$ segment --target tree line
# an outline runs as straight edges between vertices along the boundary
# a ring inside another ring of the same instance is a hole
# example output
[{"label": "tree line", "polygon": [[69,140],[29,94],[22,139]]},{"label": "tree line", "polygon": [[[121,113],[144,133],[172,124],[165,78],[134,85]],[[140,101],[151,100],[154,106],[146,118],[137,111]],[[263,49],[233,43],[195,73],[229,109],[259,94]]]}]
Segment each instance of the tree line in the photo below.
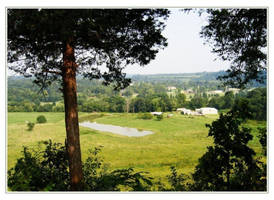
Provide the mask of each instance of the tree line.
[{"label": "tree line", "polygon": [[[169,94],[167,88],[167,84],[155,84],[138,82],[124,90],[119,92],[113,91],[110,87],[102,86],[100,82],[96,81],[89,82],[80,78],[78,90],[78,110],[82,112],[129,112],[133,113],[158,111],[167,112],[171,112],[183,107],[194,110],[203,107],[213,107],[219,110],[231,109],[234,108],[241,109],[243,113],[253,119],[262,120],[266,120],[266,115],[267,109],[266,105],[267,99],[266,92],[266,88],[257,88],[250,90],[243,90],[236,94],[231,91],[226,92],[224,95],[212,94],[208,94],[205,85],[201,85],[200,87],[194,88],[194,92],[187,100],[187,96],[178,89],[173,94]],[[36,87],[32,87],[31,80],[23,79],[17,80],[9,80],[8,97],[8,112],[64,112],[64,106],[63,101],[57,86],[50,87],[41,94]]]}]

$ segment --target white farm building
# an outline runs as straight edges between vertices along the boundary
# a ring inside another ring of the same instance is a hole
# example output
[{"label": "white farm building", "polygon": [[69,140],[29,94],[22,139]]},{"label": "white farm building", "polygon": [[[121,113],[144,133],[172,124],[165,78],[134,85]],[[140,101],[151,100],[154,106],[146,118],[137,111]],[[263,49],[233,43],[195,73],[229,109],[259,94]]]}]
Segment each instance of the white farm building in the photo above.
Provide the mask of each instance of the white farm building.
[{"label": "white farm building", "polygon": [[164,114],[161,112],[151,112],[151,114],[155,116]]},{"label": "white farm building", "polygon": [[214,108],[208,107],[204,107],[202,108],[201,108],[194,110],[198,113],[203,114],[201,115],[214,114],[218,114],[218,110]]},{"label": "white farm building", "polygon": [[201,114],[195,111],[189,110],[191,109],[182,108],[178,108],[177,111],[178,111],[185,115],[201,115]]},{"label": "white farm building", "polygon": [[190,115],[192,112],[191,110],[184,108],[177,108],[177,112],[178,111],[184,114]]},{"label": "white farm building", "polygon": [[182,108],[178,108],[177,111],[178,111],[185,115],[203,115],[214,114],[218,114],[218,110],[214,108],[208,107],[202,107],[204,108],[195,109],[195,111],[189,110],[191,109]]}]

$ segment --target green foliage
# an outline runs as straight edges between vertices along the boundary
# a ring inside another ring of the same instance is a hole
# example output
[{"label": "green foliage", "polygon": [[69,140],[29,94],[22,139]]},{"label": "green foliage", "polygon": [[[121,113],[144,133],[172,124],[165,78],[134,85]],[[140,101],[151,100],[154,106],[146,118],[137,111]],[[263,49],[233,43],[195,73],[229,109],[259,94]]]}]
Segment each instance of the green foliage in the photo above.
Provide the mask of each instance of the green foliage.
[{"label": "green foliage", "polygon": [[156,119],[159,121],[161,121],[163,118],[163,114],[159,115],[156,115]]},{"label": "green foliage", "polygon": [[66,148],[59,143],[54,143],[50,140],[41,143],[47,146],[44,150],[37,151],[33,150],[29,150],[28,148],[24,147],[23,152],[23,157],[19,158],[14,168],[11,168],[8,172],[8,187],[13,191],[65,191],[68,189],[69,185],[68,160]]},{"label": "green foliage", "polygon": [[27,128],[28,131],[32,131],[35,125],[35,123],[31,122],[27,122],[27,124],[28,130]]},{"label": "green foliage", "polygon": [[95,147],[94,150],[89,150],[89,156],[83,165],[84,185],[84,191],[119,191],[123,190],[136,191],[144,191],[149,190],[152,184],[152,178],[144,175],[149,174],[146,172],[134,172],[133,168],[122,169],[118,169],[113,171],[108,171],[108,165],[103,163],[103,159],[97,155],[100,153],[102,146],[98,147]]},{"label": "green foliage", "polygon": [[186,103],[186,95],[182,93],[180,93],[176,95],[176,98],[177,102],[176,103],[176,107],[179,108],[184,107]]},{"label": "green foliage", "polygon": [[47,121],[46,117],[43,115],[39,115],[37,118],[37,123],[46,123]]},{"label": "green foliage", "polygon": [[[22,152],[24,156],[17,160],[15,167],[8,170],[8,186],[10,190],[15,191],[68,191],[70,186],[69,187],[70,179],[68,169],[68,157],[66,147],[59,143],[54,143],[50,140],[41,143],[46,147],[43,149],[39,147],[39,150],[29,149],[25,147]],[[89,151],[89,156],[83,164],[83,174],[84,176],[83,183],[85,191],[118,191],[123,190],[144,191],[149,190],[152,184],[151,177],[146,176],[147,172],[135,172],[132,168],[109,171],[107,165],[103,163],[103,159],[99,156],[102,146],[93,148],[95,149]]]},{"label": "green foliage", "polygon": [[230,92],[226,92],[223,98],[224,102],[223,107],[222,105],[222,109],[231,109],[234,103],[234,97],[235,99],[234,94],[232,91],[228,91]]},{"label": "green foliage", "polygon": [[162,112],[165,112],[172,111],[173,107],[171,98],[167,96],[169,95],[165,94],[161,94],[160,97],[161,97],[159,102],[159,106],[160,106]]},{"label": "green foliage", "polygon": [[267,153],[267,132],[266,127],[262,128],[258,128],[260,134],[258,135],[259,141],[261,145],[263,150],[263,153],[266,157]]},{"label": "green foliage", "polygon": [[[9,25],[7,37],[8,39],[8,60],[10,69],[27,77],[31,76],[31,72],[35,77],[35,81],[40,87],[44,88],[60,78],[63,64],[59,57],[63,55],[63,48],[65,44],[73,39],[72,45],[77,51],[76,56],[77,64],[82,67],[77,72],[90,79],[102,79],[104,84],[113,86],[117,89],[124,88],[129,85],[130,81],[121,70],[129,64],[134,64],[145,65],[154,59],[159,50],[167,46],[167,39],[161,34],[165,27],[164,21],[169,17],[169,10],[163,9],[73,9],[73,15],[70,9],[8,9],[8,13],[7,20]],[[105,64],[109,71],[108,73],[101,72],[99,68],[90,66],[99,66]],[[12,63],[19,63],[22,65],[10,65]],[[19,60],[24,56],[24,62]],[[87,52],[83,54],[78,52]]]},{"label": "green foliage", "polygon": [[256,88],[247,93],[247,97],[249,101],[249,108],[248,108],[252,114],[252,115],[251,119],[262,120],[266,120],[267,118],[267,92],[266,88]]},{"label": "green foliage", "polygon": [[131,111],[134,112],[148,112],[147,106],[145,102],[145,99],[141,97],[138,97],[132,101],[130,107],[131,107]]},{"label": "green foliage", "polygon": [[171,185],[171,188],[167,190],[176,191],[185,191],[189,190],[189,184],[186,183],[186,180],[190,178],[186,175],[184,174],[178,174],[176,168],[173,166],[170,167],[171,174],[167,176],[168,180]]},{"label": "green foliage", "polygon": [[266,88],[257,88],[247,93],[246,95],[236,98],[235,102],[232,108],[232,112],[237,113],[237,115],[241,118],[246,119],[265,120],[266,120],[267,116],[267,103]]},{"label": "green foliage", "polygon": [[224,104],[224,101],[222,97],[218,96],[215,96],[213,97],[209,100],[208,105],[209,107],[213,107],[217,109],[222,109]]},{"label": "green foliage", "polygon": [[229,112],[225,115],[221,114],[219,119],[210,124],[205,125],[210,128],[208,136],[214,137],[214,146],[210,146],[205,154],[199,159],[199,163],[196,167],[195,172],[193,175],[194,182],[194,190],[208,191],[251,191],[266,190],[265,182],[261,179],[264,173],[262,168],[260,168],[258,161],[252,157],[256,154],[251,148],[247,146],[248,142],[252,139],[252,135],[250,133],[250,129],[244,127],[240,127],[242,120],[239,119],[238,116],[233,114],[233,112]]},{"label": "green foliage", "polygon": [[[88,191],[119,191],[123,190],[132,191],[145,191],[149,190],[152,184],[151,180],[153,179],[151,177],[147,177],[143,174],[148,174],[145,172],[133,172],[135,171],[131,168],[125,169],[120,169],[109,172],[106,171],[99,174],[95,176],[88,172],[91,171],[89,170],[94,171],[94,169],[90,168],[84,169],[86,183],[85,181],[85,190]],[[98,167],[97,171],[100,168]]]},{"label": "green foliage", "polygon": [[232,112],[240,118],[244,120],[244,122],[247,118],[248,119],[252,117],[252,115],[249,108],[249,100],[246,98],[239,98],[241,99],[237,99],[236,98],[235,103],[232,108],[231,111]]},{"label": "green foliage", "polygon": [[207,9],[208,24],[202,28],[201,34],[211,46],[214,53],[224,60],[229,60],[232,64],[226,75],[221,76],[220,79],[225,80],[227,84],[238,87],[243,87],[249,82],[253,80],[264,82],[265,76],[264,72],[266,71],[267,58],[267,54],[265,50],[267,46],[267,9],[239,9]]},{"label": "green foliage", "polygon": [[[203,106],[213,107],[219,109],[229,109],[242,98],[247,98],[249,101],[249,110],[253,112],[254,117],[251,119],[266,119],[266,112],[262,112],[266,109],[266,93],[263,88],[257,88],[249,92],[245,91],[233,96],[232,92],[228,92],[223,96],[209,96],[204,93],[210,89],[217,87],[217,82],[212,80],[208,83],[203,81],[196,82],[192,81],[186,85],[185,83],[183,84],[185,88],[194,87],[198,92],[198,85],[200,93],[195,94],[194,98],[186,98],[186,95],[182,93],[174,93],[175,96],[168,96],[162,93],[166,93],[168,84],[173,81],[178,88],[181,87],[181,82],[175,82],[170,75],[170,80],[164,83],[157,79],[151,83],[147,79],[144,83],[137,82],[125,90],[132,91],[132,97],[127,97],[128,107],[127,107],[124,95],[121,96],[117,91],[113,91],[111,87],[102,86],[100,81],[96,80],[91,81],[79,78],[77,91],[78,95],[78,110],[82,112],[124,112],[128,109],[129,112],[142,112],[163,111],[165,110],[170,111],[180,107],[187,107],[193,109]],[[40,93],[38,93],[39,89],[37,86],[33,86],[30,80],[22,78],[8,77],[8,112],[64,112],[64,106],[61,100],[62,97],[57,84],[54,84],[47,89],[48,95],[44,96]],[[20,94],[21,96],[17,98],[16,94]],[[136,93],[139,96],[135,97]],[[168,79],[169,75],[165,78]]]},{"label": "green foliage", "polygon": [[109,107],[108,111],[111,112],[125,112],[126,101],[125,100],[123,97],[116,95],[115,96],[111,96],[113,97],[106,98],[106,102],[108,102],[109,106]]},{"label": "green foliage", "polygon": [[141,119],[148,120],[153,118],[153,115],[150,113],[140,113],[139,115],[138,113],[138,118]]},{"label": "green foliage", "polygon": [[204,98],[200,96],[194,96],[188,104],[188,106],[187,107],[194,110],[197,108],[205,107],[207,104],[207,98]]}]

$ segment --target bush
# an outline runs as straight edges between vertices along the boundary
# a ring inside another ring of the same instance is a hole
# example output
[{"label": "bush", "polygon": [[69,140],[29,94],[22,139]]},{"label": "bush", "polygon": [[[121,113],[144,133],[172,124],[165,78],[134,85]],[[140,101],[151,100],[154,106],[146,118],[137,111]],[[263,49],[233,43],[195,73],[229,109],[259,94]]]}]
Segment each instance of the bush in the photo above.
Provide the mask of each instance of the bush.
[{"label": "bush", "polygon": [[189,178],[187,175],[183,174],[179,174],[177,173],[177,169],[173,166],[170,167],[171,174],[167,176],[168,180],[168,181],[171,185],[171,188],[167,190],[174,191],[187,191],[189,186],[186,182],[187,178],[188,180]]},{"label": "bush", "polygon": [[41,115],[37,117],[37,123],[46,123],[47,121],[46,117],[43,115]]},{"label": "bush", "polygon": [[69,183],[68,162],[68,157],[66,152],[66,148],[59,143],[54,143],[50,140],[51,141],[41,142],[47,147],[43,150],[36,151],[33,149],[31,150],[24,146],[23,153],[23,157],[19,158],[14,168],[10,169],[8,172],[8,187],[13,191],[64,191],[68,190]]},{"label": "bush", "polygon": [[153,117],[153,115],[149,113],[140,113],[138,116],[139,119],[143,119],[147,120],[148,119],[152,119]]},{"label": "bush", "polygon": [[267,154],[267,131],[266,127],[262,128],[258,128],[259,134],[258,136],[257,136],[262,147],[263,152],[262,152],[264,155],[265,157]]},{"label": "bush", "polygon": [[[39,147],[37,151],[33,149],[31,150],[26,147],[22,150],[23,156],[17,160],[15,167],[8,170],[8,186],[11,191],[69,191],[70,187],[70,182],[68,156],[66,149],[66,147],[59,143],[54,143],[50,140],[41,143],[47,147],[43,148]],[[97,147],[89,151],[90,155],[83,164],[83,191],[118,191],[122,190],[145,191],[150,189],[152,185],[151,178],[144,175],[148,172],[136,172],[131,168],[114,170],[109,172],[107,165],[103,163],[103,159],[97,155],[101,152],[101,147]]]},{"label": "bush", "polygon": [[221,114],[218,120],[213,121],[211,125],[207,124],[206,125],[209,129],[208,137],[209,136],[213,137],[215,145],[207,147],[207,152],[201,157],[193,175],[192,175],[194,182],[193,189],[196,191],[266,191],[266,171],[263,163],[255,158],[256,152],[248,146],[248,142],[252,140],[251,129],[242,126],[242,119],[238,118],[238,113],[233,112],[229,112],[225,115]]},{"label": "bush", "polygon": [[159,121],[163,119],[163,115],[161,114],[162,115],[158,115],[157,114],[156,119]]},{"label": "bush", "polygon": [[26,130],[31,131],[32,131],[35,125],[35,123],[31,122],[27,122],[28,129]]}]

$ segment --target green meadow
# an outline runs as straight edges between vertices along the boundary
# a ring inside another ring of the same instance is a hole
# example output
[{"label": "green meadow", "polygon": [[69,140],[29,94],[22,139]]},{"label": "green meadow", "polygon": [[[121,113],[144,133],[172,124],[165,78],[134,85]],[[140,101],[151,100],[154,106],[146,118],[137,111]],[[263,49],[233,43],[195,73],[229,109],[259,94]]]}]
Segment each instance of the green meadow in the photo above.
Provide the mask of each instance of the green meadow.
[{"label": "green meadow", "polygon": [[[176,166],[179,172],[190,173],[194,170],[199,158],[205,153],[207,146],[212,145],[212,138],[208,137],[208,129],[204,125],[218,119],[218,115],[199,116],[189,117],[174,112],[172,117],[167,118],[167,113],[164,114],[164,119],[158,122],[155,118],[148,120],[139,119],[138,114],[118,113],[95,113],[91,114],[85,113],[79,113],[79,117],[80,121],[95,121],[99,123],[116,125],[135,128],[142,130],[149,130],[154,132],[154,134],[141,137],[130,137],[114,134],[107,132],[102,132],[86,128],[80,126],[80,135],[82,156],[83,162],[88,156],[88,150],[95,147],[103,146],[100,156],[103,157],[105,163],[109,164],[109,169],[125,168],[132,167],[137,171],[145,171],[149,172],[151,177],[164,179],[170,172],[170,166]],[[56,113],[51,112],[47,113],[8,113],[7,126],[7,164],[9,169],[15,165],[16,161],[21,155],[22,147],[25,146],[32,148],[37,148],[39,141],[52,140],[56,142],[64,143],[66,135],[65,130],[64,113]],[[266,126],[266,122],[248,121],[246,126],[252,128],[254,137],[249,145],[256,151],[258,156],[261,156],[261,148],[257,136],[258,132],[256,128]],[[38,115],[44,115],[48,122],[44,124],[36,124],[32,131],[27,130],[26,121],[35,122]]]}]

